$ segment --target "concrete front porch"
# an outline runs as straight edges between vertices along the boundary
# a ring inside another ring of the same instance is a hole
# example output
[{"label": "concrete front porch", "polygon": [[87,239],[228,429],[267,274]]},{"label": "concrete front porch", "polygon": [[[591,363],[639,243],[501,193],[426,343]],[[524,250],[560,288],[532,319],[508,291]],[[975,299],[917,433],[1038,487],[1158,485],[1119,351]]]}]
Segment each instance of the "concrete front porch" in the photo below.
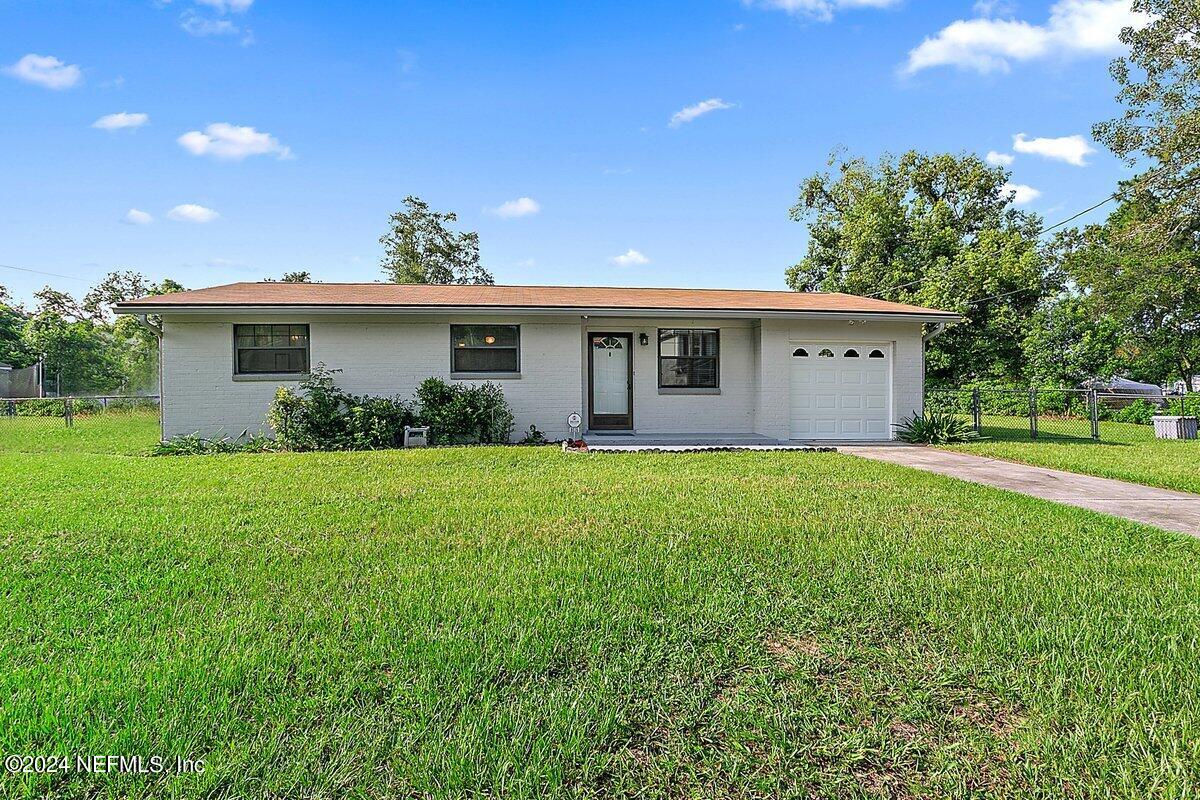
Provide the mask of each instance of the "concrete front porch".
[{"label": "concrete front porch", "polygon": [[[654,450],[663,451],[729,450],[799,450],[832,449],[845,442],[818,440],[783,440],[751,433],[651,433],[589,431],[583,435],[590,451],[612,452]],[[898,443],[890,442],[867,442],[859,441],[855,444],[870,444],[874,446],[885,446]]]}]

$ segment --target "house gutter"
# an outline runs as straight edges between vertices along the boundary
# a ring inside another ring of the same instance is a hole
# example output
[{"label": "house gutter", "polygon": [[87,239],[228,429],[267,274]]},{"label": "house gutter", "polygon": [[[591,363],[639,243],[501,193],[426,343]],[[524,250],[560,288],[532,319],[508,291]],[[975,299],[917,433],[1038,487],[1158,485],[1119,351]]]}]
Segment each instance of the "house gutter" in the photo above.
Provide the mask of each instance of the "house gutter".
[{"label": "house gutter", "polygon": [[333,305],[183,305],[167,304],[159,305],[139,304],[131,306],[116,306],[116,312],[143,316],[148,313],[188,315],[285,315],[306,314],[377,315],[497,315],[612,317],[619,318],[662,317],[726,318],[847,319],[857,321],[877,320],[938,323],[942,325],[961,320],[958,314],[933,314],[854,310],[767,310],[763,309],[571,307],[473,306]]}]

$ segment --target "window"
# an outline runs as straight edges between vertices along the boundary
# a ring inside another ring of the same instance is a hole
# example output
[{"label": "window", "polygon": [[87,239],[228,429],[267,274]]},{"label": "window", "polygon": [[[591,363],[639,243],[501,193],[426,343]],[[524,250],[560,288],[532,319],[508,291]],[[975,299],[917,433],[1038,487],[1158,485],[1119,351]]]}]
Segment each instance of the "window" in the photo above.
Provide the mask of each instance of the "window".
[{"label": "window", "polygon": [[808,357],[808,353],[806,349],[802,348],[797,348],[793,353],[793,357]]},{"label": "window", "polygon": [[857,350],[853,349],[849,349],[843,353],[843,357],[848,358],[858,358],[859,354]]},{"label": "window", "polygon": [[830,358],[834,357],[834,353],[828,348],[824,348],[818,353],[818,357],[825,358]]},{"label": "window", "polygon": [[719,384],[719,332],[714,329],[659,329],[659,388],[717,388]]},{"label": "window", "polygon": [[451,325],[451,373],[519,373],[519,325]]},{"label": "window", "polygon": [[309,326],[304,324],[254,324],[250,325],[234,325],[235,355],[235,375],[270,374],[301,374],[309,372]]},{"label": "window", "polygon": [[883,352],[878,349],[873,349],[869,354],[869,358],[877,359],[881,359],[885,357]]}]

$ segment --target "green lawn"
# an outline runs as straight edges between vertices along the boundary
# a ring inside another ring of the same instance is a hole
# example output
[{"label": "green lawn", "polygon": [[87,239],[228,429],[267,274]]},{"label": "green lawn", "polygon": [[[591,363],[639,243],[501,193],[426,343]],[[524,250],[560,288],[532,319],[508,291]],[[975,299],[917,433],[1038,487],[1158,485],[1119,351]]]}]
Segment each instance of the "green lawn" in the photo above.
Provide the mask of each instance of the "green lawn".
[{"label": "green lawn", "polygon": [[51,440],[0,427],[0,746],[4,753],[181,755],[206,759],[203,775],[0,777],[0,795],[234,797],[579,797],[1130,796],[1187,797],[1200,789],[1200,542],[1078,510],[829,452],[570,456],[549,448],[474,448],[377,453],[146,458],[128,455],[154,439],[122,441],[97,420]]},{"label": "green lawn", "polygon": [[[1150,426],[1110,422],[1100,422],[1101,441],[1097,442],[1084,438],[1066,438],[1046,436],[1036,441],[1029,441],[1027,422],[1019,419],[991,417],[984,420],[983,433],[989,439],[977,443],[952,446],[956,450],[1041,466],[1196,493],[1200,493],[1200,440],[1157,440]],[[1055,422],[1042,423],[1053,432]],[[1080,421],[1080,430],[1086,429],[1087,421]],[[1061,424],[1061,429],[1068,429],[1070,422]]]}]

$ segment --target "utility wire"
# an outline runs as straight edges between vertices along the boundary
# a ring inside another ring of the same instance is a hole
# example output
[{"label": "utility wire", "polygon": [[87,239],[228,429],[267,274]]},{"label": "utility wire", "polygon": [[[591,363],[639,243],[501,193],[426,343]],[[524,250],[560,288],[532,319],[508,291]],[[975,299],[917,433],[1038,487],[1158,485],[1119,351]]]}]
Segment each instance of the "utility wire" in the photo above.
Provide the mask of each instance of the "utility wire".
[{"label": "utility wire", "polygon": [[87,279],[67,275],[20,267],[4,264],[0,264],[0,268],[8,269],[22,272],[42,275],[84,282],[88,282]]},{"label": "utility wire", "polygon": [[[1121,190],[1117,190],[1102,200],[1076,213],[1069,217],[1051,225],[1042,227],[1033,236],[1040,236],[1069,223],[1088,213],[1097,209],[1118,198],[1122,194]],[[924,278],[884,289],[864,296],[868,298],[875,298],[896,290],[910,287],[923,282]],[[1146,180],[1152,179],[1157,172],[1164,171],[1164,167],[1146,174]],[[972,304],[995,298],[984,298],[972,302]],[[1006,295],[997,295],[1001,297]]]}]

